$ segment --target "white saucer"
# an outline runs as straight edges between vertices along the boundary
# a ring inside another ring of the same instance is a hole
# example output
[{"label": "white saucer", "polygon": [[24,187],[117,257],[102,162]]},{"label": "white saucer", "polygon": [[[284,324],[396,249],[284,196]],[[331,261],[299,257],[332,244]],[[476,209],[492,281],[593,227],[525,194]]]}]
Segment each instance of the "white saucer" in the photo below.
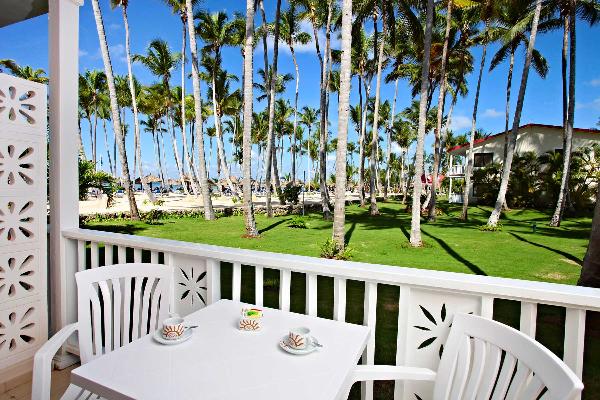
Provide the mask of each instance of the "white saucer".
[{"label": "white saucer", "polygon": [[179,339],[165,339],[162,335],[162,329],[160,328],[154,332],[154,339],[158,342],[165,345],[174,345],[179,344],[186,341],[191,338],[193,331],[192,329],[186,329],[183,334]]},{"label": "white saucer", "polygon": [[280,340],[279,345],[283,350],[289,353],[296,355],[304,355],[309,354],[317,350],[319,348],[311,343],[307,344],[307,347],[303,349],[297,349],[293,348],[288,345],[288,335],[286,335]]}]

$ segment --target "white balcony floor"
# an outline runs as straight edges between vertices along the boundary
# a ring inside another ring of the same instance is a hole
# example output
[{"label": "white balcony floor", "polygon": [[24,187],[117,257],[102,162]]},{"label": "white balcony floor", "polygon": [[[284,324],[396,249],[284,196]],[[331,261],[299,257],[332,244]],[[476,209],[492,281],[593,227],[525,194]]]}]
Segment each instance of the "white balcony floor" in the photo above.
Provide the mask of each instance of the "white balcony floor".
[{"label": "white balcony floor", "polygon": [[[31,374],[0,385],[0,400],[31,400]],[[70,374],[72,369],[76,368],[80,364],[77,364],[61,371],[55,370],[52,373],[51,400],[59,400],[69,385],[70,381]]]}]

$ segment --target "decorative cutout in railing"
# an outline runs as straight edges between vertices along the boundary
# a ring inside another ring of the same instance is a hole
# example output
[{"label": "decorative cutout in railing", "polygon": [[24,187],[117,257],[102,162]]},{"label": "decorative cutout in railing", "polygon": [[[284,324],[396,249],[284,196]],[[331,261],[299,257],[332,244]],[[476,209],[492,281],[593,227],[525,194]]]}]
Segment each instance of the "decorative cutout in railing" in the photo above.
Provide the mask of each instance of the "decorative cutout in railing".
[{"label": "decorative cutout in railing", "polygon": [[[78,262],[69,266],[68,276],[79,270],[117,263],[140,262],[164,263],[173,267],[175,290],[175,311],[183,315],[198,309],[221,298],[221,282],[231,273],[231,286],[231,298],[235,300],[242,298],[242,291],[254,292],[254,303],[262,307],[266,293],[272,297],[273,283],[277,286],[279,308],[289,310],[293,300],[291,280],[303,275],[305,280],[305,313],[317,315],[317,285],[319,276],[333,278],[333,319],[345,320],[347,304],[355,310],[356,304],[350,303],[356,294],[355,287],[357,282],[364,282],[363,323],[375,329],[385,315],[378,316],[378,294],[388,286],[399,288],[395,364],[436,369],[455,313],[471,313],[494,319],[494,301],[502,299],[520,302],[520,330],[531,336],[536,334],[538,304],[557,306],[567,310],[564,331],[564,360],[578,375],[582,376],[586,310],[600,311],[600,290],[563,285],[509,279],[331,260],[222,247],[80,229],[63,231],[64,238],[71,239],[77,252],[69,258]],[[394,399],[429,399],[432,395],[431,383],[395,382]],[[373,334],[363,357],[363,363],[374,364],[376,350],[389,352],[394,344],[377,342]],[[373,382],[365,382],[362,387],[363,399],[373,399]],[[265,279],[266,270],[278,270],[279,279]],[[222,275],[223,263],[231,264],[226,275]],[[67,301],[74,303],[75,297],[67,295]],[[345,289],[352,284],[352,294]]]}]

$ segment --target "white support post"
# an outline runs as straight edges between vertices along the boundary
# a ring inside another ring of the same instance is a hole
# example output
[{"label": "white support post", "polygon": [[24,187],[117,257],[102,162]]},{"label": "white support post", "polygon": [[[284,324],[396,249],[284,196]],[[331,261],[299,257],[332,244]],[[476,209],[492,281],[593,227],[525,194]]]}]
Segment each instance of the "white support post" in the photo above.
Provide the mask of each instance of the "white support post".
[{"label": "white support post", "polygon": [[[76,263],[75,245],[62,237],[61,232],[66,229],[77,228],[79,223],[78,184],[78,123],[79,29],[79,7],[83,4],[83,0],[49,0],[49,75],[50,79],[49,102],[50,132],[50,169],[49,173],[50,185],[50,309],[51,331],[55,332],[64,326],[76,320],[76,297],[74,275],[78,267]],[[59,363],[63,366],[68,362],[59,358]]]}]

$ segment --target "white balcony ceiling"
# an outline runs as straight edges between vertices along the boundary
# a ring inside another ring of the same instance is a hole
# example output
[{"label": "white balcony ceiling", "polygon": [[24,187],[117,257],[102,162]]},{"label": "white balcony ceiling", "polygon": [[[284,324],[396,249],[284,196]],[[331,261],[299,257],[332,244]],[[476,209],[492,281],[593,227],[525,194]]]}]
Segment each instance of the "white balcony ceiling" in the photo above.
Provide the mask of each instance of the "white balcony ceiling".
[{"label": "white balcony ceiling", "polygon": [[48,13],[48,0],[0,0],[0,20],[0,27],[2,27],[31,18]]}]

